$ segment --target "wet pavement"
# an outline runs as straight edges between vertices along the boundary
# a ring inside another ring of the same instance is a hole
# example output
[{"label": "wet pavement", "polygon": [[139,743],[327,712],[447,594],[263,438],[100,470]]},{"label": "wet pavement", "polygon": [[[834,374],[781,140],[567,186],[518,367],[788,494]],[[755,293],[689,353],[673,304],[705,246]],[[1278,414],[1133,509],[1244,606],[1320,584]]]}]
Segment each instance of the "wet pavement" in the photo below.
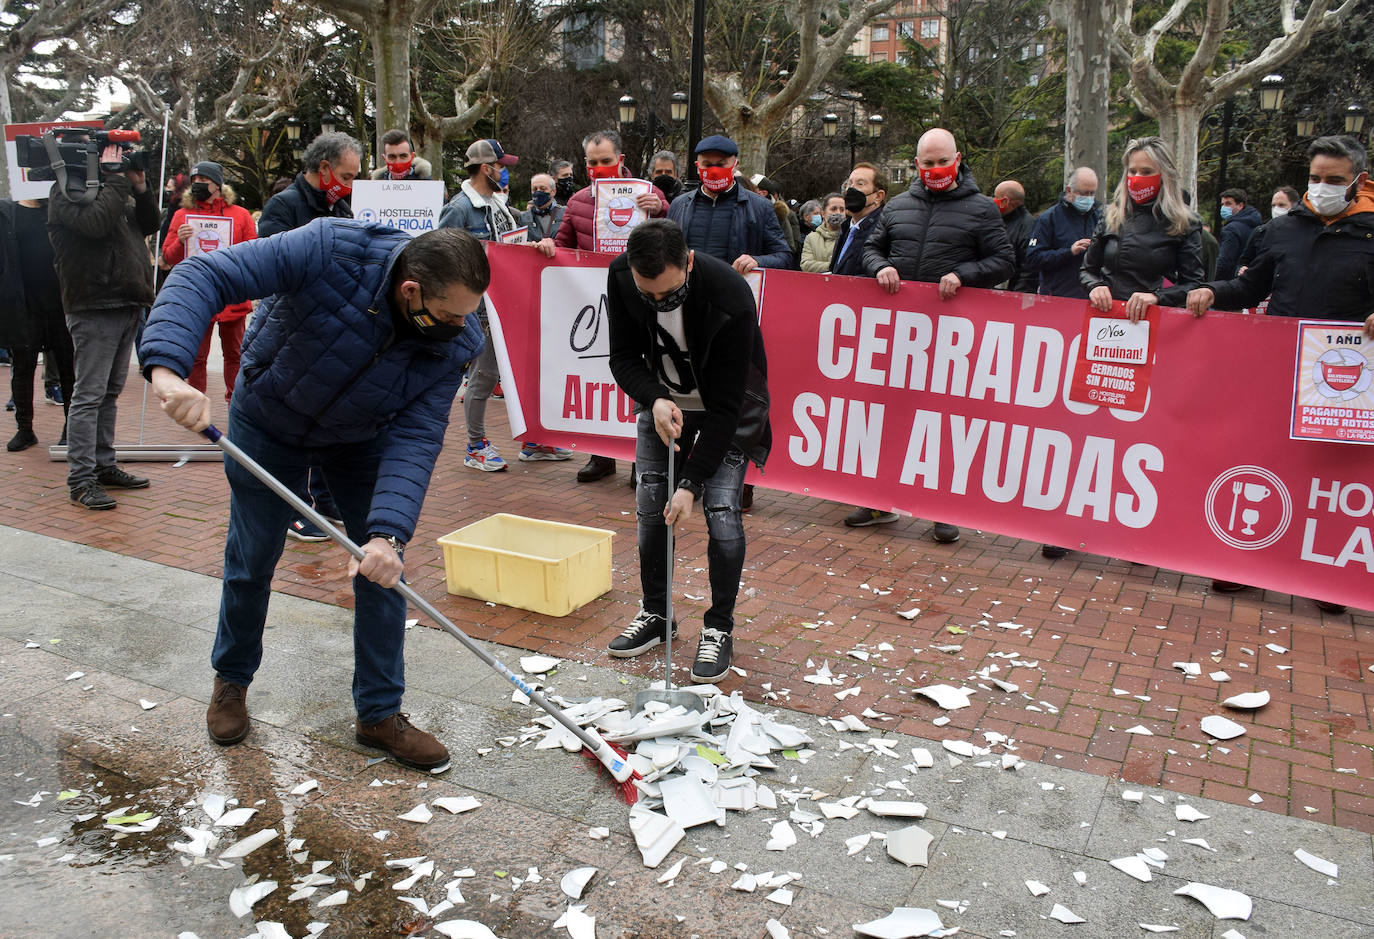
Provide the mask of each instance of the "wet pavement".
[{"label": "wet pavement", "polygon": [[[894,732],[895,720],[870,719],[867,732],[838,733],[813,715],[778,708],[777,715],[815,737],[809,760],[782,760],[758,779],[779,793],[780,809],[729,814],[726,826],[694,827],[657,869],[645,868],[630,831],[627,810],[591,764],[577,755],[495,743],[527,726],[538,712],[511,701],[510,687],[440,631],[418,628],[407,633],[408,709],[416,723],[438,733],[453,750],[453,768],[438,777],[379,762],[352,740],[350,611],[282,594],[274,596],[263,667],[248,695],[255,725],[243,745],[221,749],[206,739],[203,722],[218,585],[214,578],[14,529],[0,532],[0,926],[3,936],[250,936],[266,921],[298,938],[325,923],[324,936],[441,936],[437,924],[471,919],[503,937],[568,936],[554,924],[572,901],[559,890],[562,875],[584,865],[599,869],[582,897],[599,937],[766,937],[769,919],[792,936],[844,936],[899,907],[929,907],[965,937],[1109,937],[1147,934],[1140,924],[1175,926],[1180,937],[1301,936],[1310,939],[1374,936],[1374,853],[1368,833],[1151,788],[1138,803],[1121,798],[1132,785],[1045,762],[1001,769],[1002,744],[988,758],[955,760],[936,742]],[[920,826],[933,835],[928,867],[907,867],[887,857],[880,838],[851,854],[846,839],[904,828],[908,821],[860,814],[826,821],[824,830],[779,853],[764,848],[772,825],[793,807],[817,813],[816,802],[879,791],[885,799],[920,799],[929,809]],[[629,696],[645,682],[634,674],[568,660],[549,680],[564,696]],[[199,860],[172,848],[188,828],[213,828],[205,801],[216,794],[257,812],[240,828],[218,828],[219,844]],[[1240,891],[1254,900],[1250,921],[1218,920],[1199,903],[1173,893],[1191,880]],[[795,872],[790,907],[732,886],[741,872]],[[445,796],[475,796],[481,807],[416,825],[397,816]],[[1132,879],[1106,862],[1151,848],[1168,855],[1148,883]],[[240,919],[229,908],[230,893],[250,880],[279,884]],[[269,827],[279,834],[243,859],[217,859],[235,841]],[[407,889],[392,889],[411,873],[386,862],[424,855],[437,869]],[[152,832],[126,833],[105,827],[109,816],[161,818]],[[444,901],[455,880],[463,901],[433,918],[400,897],[417,897],[427,910]],[[1298,848],[1339,865],[1330,880],[1293,858]],[[329,883],[294,901],[292,887],[322,865]],[[919,770],[910,762],[912,747],[930,748],[936,765]],[[1071,927],[1049,917],[1056,903],[1087,921]],[[1195,822],[1177,820],[1179,804],[1211,817]],[[523,650],[489,647],[514,668]],[[671,885],[658,880],[679,859],[686,863]],[[341,889],[348,895],[340,907],[318,903]],[[1026,880],[1042,881],[1050,893],[1032,897]],[[297,796],[291,791],[309,779],[319,786]],[[588,831],[604,825],[610,836],[594,841]],[[729,865],[712,874],[709,858]]]}]

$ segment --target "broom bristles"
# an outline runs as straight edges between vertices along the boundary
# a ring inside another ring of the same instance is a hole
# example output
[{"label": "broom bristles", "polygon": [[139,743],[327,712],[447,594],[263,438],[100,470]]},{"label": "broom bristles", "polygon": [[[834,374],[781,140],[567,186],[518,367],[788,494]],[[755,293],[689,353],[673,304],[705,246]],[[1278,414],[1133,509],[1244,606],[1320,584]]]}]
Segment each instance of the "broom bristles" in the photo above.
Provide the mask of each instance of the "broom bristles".
[{"label": "broom bristles", "polygon": [[[639,772],[632,770],[631,775],[623,782],[616,781],[604,765],[590,749],[584,746],[580,751],[584,757],[594,763],[603,774],[610,778],[618,790],[620,799],[628,805],[633,806],[637,800],[640,793],[634,782],[643,778]],[[620,758],[625,759],[628,755],[626,751],[617,745],[608,744]]]}]

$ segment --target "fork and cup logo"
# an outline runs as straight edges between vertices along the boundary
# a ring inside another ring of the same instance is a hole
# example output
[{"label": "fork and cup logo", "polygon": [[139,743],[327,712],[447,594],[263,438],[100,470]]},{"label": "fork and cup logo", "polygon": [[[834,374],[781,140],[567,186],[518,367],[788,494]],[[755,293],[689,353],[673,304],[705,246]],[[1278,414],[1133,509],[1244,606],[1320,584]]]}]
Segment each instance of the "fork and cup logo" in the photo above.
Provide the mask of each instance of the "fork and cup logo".
[{"label": "fork and cup logo", "polygon": [[1293,511],[1292,499],[1286,487],[1277,475],[1261,467],[1246,465],[1230,468],[1219,475],[1208,489],[1204,505],[1207,522],[1214,535],[1224,543],[1241,550],[1259,550],[1274,544],[1284,535],[1292,521]]}]

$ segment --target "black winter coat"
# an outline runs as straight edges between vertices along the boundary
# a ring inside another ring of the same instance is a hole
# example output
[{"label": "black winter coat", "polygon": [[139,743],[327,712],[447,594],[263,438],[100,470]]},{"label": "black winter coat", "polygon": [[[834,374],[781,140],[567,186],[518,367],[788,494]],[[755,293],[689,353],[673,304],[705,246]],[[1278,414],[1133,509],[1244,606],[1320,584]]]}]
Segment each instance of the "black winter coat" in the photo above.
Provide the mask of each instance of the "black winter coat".
[{"label": "black winter coat", "polygon": [[1038,273],[1030,268],[1025,259],[1027,250],[1037,219],[1023,205],[1003,218],[1008,238],[1013,249],[1015,258],[1015,269],[1008,281],[1008,288],[1015,291],[1036,293],[1038,285]]},{"label": "black winter coat", "polygon": [[1215,279],[1226,280],[1234,277],[1244,248],[1252,233],[1262,223],[1262,217],[1255,207],[1247,205],[1223,225],[1219,242],[1219,249]]},{"label": "black winter coat", "polygon": [[317,218],[327,217],[352,218],[351,205],[347,199],[340,199],[331,206],[327,203],[324,193],[307,182],[303,174],[298,174],[291,186],[271,197],[265,205],[257,225],[258,238],[263,238],[301,227]]},{"label": "black winter coat", "polygon": [[[1327,225],[1304,202],[1294,207],[1287,215],[1267,223],[1262,251],[1245,273],[1234,279],[1206,284],[1216,296],[1213,306],[1221,311],[1252,308],[1269,295],[1268,314],[1361,322],[1374,310],[1374,183],[1364,184],[1356,212]],[[1181,306],[1185,291],[1171,290],[1161,296],[1161,302]]]},{"label": "black winter coat", "polygon": [[[682,477],[703,485],[716,471],[732,446],[738,448],[762,469],[772,443],[768,416],[767,363],[753,294],[747,282],[728,263],[697,251],[689,277],[690,286],[683,313],[687,350],[706,411],[701,430],[681,470]],[[609,266],[607,296],[610,347],[609,366],[618,385],[643,409],[651,409],[655,399],[673,397],[655,361],[653,333],[658,315],[645,303],[633,281],[626,255],[621,253]]]},{"label": "black winter coat", "polygon": [[839,275],[856,276],[870,276],[864,265],[864,247],[866,242],[882,213],[880,208],[860,220],[854,242],[837,262],[836,257],[848,238],[853,222],[848,216],[843,222],[833,246],[830,273]]},{"label": "black winter coat", "polygon": [[105,178],[94,201],[83,206],[73,202],[56,182],[50,192],[47,225],[61,287],[64,312],[69,316],[150,306],[154,298],[151,255],[144,239],[157,231],[161,220],[156,194],[150,187],[135,195],[132,185],[123,174],[112,174]]},{"label": "black winter coat", "polygon": [[38,231],[41,241],[33,246],[35,253],[47,253],[49,268],[53,267],[52,247],[46,233],[46,204],[40,203],[40,208],[27,208],[10,199],[0,199],[0,349],[36,349],[51,348],[62,339],[67,329],[60,300],[31,295],[29,285],[39,281],[24,266],[24,258],[18,242],[22,228],[18,219],[20,212],[32,212],[45,221]]},{"label": "black winter coat", "polygon": [[1087,291],[1103,285],[1110,287],[1114,300],[1127,300],[1134,292],[1159,293],[1164,277],[1186,289],[1196,286],[1205,279],[1201,256],[1201,224],[1195,217],[1185,235],[1168,234],[1168,223],[1156,215],[1153,203],[1145,206],[1131,205],[1131,211],[1118,232],[1107,232],[1105,215],[1084,255],[1080,280]]},{"label": "black winter coat", "polygon": [[930,192],[917,177],[908,192],[900,194],[885,207],[865,246],[864,265],[871,277],[886,267],[893,266],[902,280],[936,282],[951,272],[957,275],[964,286],[990,288],[1008,279],[1015,269],[1015,256],[995,202],[981,193],[972,174],[961,165],[954,190]]},{"label": "black winter coat", "polygon": [[1043,212],[1037,219],[1025,255],[1026,266],[1039,274],[1038,293],[1063,297],[1086,298],[1087,293],[1078,277],[1085,251],[1075,255],[1071,247],[1076,241],[1093,236],[1102,218],[1102,206],[1098,202],[1087,212],[1080,211],[1062,197],[1057,204]]}]

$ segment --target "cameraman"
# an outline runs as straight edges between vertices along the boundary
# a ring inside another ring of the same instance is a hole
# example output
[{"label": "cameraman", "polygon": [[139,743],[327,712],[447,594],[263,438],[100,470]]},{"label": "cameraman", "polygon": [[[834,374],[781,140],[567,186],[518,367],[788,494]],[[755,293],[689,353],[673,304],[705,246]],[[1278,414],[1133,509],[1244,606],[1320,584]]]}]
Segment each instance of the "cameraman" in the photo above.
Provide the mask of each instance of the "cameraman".
[{"label": "cameraman", "polygon": [[142,313],[154,300],[151,260],[144,238],[158,231],[160,216],[156,195],[147,188],[145,173],[130,166],[124,148],[111,143],[100,152],[101,176],[95,199],[83,203],[85,183],[73,173],[67,188],[77,190],[73,196],[57,181],[49,197],[48,226],[67,321],[75,352],[75,387],[68,418],[68,483],[71,501],[92,510],[112,510],[117,504],[105,489],[140,489],[149,486],[149,480],[129,474],[116,465],[114,444],[117,400],[127,378],[134,339]]}]

